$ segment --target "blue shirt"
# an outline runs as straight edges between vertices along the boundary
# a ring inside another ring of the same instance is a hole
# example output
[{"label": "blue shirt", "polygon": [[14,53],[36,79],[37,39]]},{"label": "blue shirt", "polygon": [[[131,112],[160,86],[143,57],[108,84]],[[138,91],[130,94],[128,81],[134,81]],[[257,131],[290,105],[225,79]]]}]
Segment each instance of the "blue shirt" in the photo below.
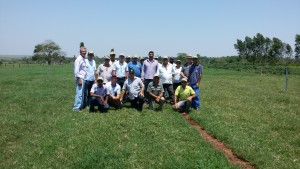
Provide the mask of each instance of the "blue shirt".
[{"label": "blue shirt", "polygon": [[96,62],[93,60],[89,61],[91,60],[85,59],[86,67],[87,76],[86,80],[89,81],[93,81],[95,80],[94,76],[96,69]]},{"label": "blue shirt", "polygon": [[195,85],[199,80],[200,76],[202,73],[202,65],[200,64],[196,65],[192,64],[189,69],[189,80],[188,78],[189,85]]},{"label": "blue shirt", "polygon": [[132,61],[128,63],[128,70],[130,71],[132,68],[135,72],[135,76],[140,78],[141,76],[141,72],[142,66],[140,62],[132,62]]}]

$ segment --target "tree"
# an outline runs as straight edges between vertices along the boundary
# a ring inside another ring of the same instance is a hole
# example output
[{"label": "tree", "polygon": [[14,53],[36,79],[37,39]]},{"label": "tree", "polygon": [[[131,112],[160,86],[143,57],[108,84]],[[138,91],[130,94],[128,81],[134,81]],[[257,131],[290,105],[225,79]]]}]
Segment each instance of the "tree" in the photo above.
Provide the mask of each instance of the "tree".
[{"label": "tree", "polygon": [[285,47],[281,40],[275,37],[274,37],[272,41],[272,43],[269,53],[271,63],[273,63],[273,64],[280,59],[283,55],[285,48]]},{"label": "tree", "polygon": [[297,34],[295,38],[295,59],[297,59],[297,61],[300,57],[300,34]]},{"label": "tree", "polygon": [[47,40],[43,43],[37,44],[35,47],[34,52],[34,56],[33,54],[32,60],[36,61],[37,60],[47,61],[48,65],[51,65],[52,61],[57,60],[58,60],[65,55],[61,50],[60,46],[53,41],[49,40]]}]

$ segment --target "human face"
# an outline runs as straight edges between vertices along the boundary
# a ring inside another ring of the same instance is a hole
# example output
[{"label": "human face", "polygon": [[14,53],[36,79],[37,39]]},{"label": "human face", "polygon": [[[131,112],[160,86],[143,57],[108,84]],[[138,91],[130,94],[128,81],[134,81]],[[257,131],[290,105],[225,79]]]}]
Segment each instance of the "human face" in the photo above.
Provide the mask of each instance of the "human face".
[{"label": "human face", "polygon": [[183,81],[182,80],[181,84],[183,88],[185,88],[187,84],[187,82]]},{"label": "human face", "polygon": [[125,60],[128,64],[130,62],[130,58],[126,58]]},{"label": "human face", "polygon": [[111,83],[114,84],[116,83],[116,78],[117,77],[113,76],[111,78]]},{"label": "human face", "polygon": [[109,64],[110,59],[109,61],[109,59],[105,59],[105,64]]},{"label": "human face", "polygon": [[81,48],[80,51],[80,55],[84,57],[86,56],[86,52],[87,52],[85,48]]},{"label": "human face", "polygon": [[88,60],[92,61],[91,60],[93,59],[94,55],[93,54],[89,54],[88,56]]},{"label": "human face", "polygon": [[110,54],[110,57],[113,61],[115,58],[115,54]]},{"label": "human face", "polygon": [[163,59],[163,64],[166,65],[168,64],[168,59]]},{"label": "human face", "polygon": [[187,58],[187,63],[192,63],[193,59],[192,61],[192,58]]},{"label": "human face", "polygon": [[138,58],[133,58],[133,62],[137,62],[138,60]]},{"label": "human face", "polygon": [[155,76],[157,77],[154,77],[153,82],[154,84],[158,84],[159,82],[159,77]]},{"label": "human face", "polygon": [[97,82],[98,86],[102,87],[101,86],[103,85],[103,81],[102,80],[98,80]]},{"label": "human face", "polygon": [[153,60],[154,56],[154,53],[150,52],[152,53],[148,53],[150,54],[148,55],[150,60]]},{"label": "human face", "polygon": [[122,62],[124,61],[124,56],[122,55],[119,56],[119,61]]},{"label": "human face", "polygon": [[198,64],[198,58],[193,58],[193,62],[194,64]]},{"label": "human face", "polygon": [[135,73],[129,73],[129,77],[130,79],[134,79]]}]

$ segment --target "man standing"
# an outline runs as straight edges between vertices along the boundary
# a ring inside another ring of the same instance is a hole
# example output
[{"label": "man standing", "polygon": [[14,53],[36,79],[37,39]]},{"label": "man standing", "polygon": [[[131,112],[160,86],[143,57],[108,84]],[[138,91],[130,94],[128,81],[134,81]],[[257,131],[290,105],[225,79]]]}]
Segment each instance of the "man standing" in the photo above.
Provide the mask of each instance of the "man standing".
[{"label": "man standing", "polygon": [[[151,51],[148,53],[149,59],[145,60],[142,66],[141,78],[144,84],[146,89],[147,89],[149,83],[153,81],[153,77],[154,75],[157,71],[158,67],[158,63],[154,58],[154,53],[155,52]],[[146,91],[146,99],[149,99],[149,97]]]},{"label": "man standing", "polygon": [[125,62],[128,64],[130,62],[131,58],[128,54],[125,58]]},{"label": "man standing", "polygon": [[87,80],[85,82],[87,97],[86,103],[89,107],[90,103],[90,98],[91,100],[90,92],[91,88],[93,85],[95,81],[96,68],[96,64],[95,60],[93,60],[94,55],[93,51],[89,51],[88,53],[88,57],[89,58],[85,59],[87,75]]},{"label": "man standing", "polygon": [[86,49],[85,47],[81,47],[80,50],[80,54],[77,58],[74,63],[74,76],[76,84],[76,91],[75,98],[74,102],[73,111],[82,111],[82,110],[84,107],[84,100],[85,86],[86,74],[87,76],[86,68],[85,57],[86,53]]},{"label": "man standing", "polygon": [[111,80],[111,82],[108,82],[106,85],[107,90],[108,94],[108,101],[109,105],[114,107],[118,109],[121,105],[120,98],[121,89],[120,85],[116,83],[117,79],[118,78],[114,75],[112,75]]},{"label": "man standing", "polygon": [[109,109],[107,93],[107,89],[105,88],[103,84],[103,80],[101,76],[97,78],[97,83],[93,85],[90,92],[92,97],[91,98],[91,102],[89,111],[92,112],[94,112],[94,106],[98,106],[98,110],[101,111],[107,111]]},{"label": "man standing", "polygon": [[114,65],[113,66],[113,70],[112,74],[117,76],[117,82],[121,87],[122,88],[125,81],[128,75],[128,66],[126,62],[124,60],[125,55],[124,54],[120,54],[119,57],[119,61],[116,61]]},{"label": "man standing", "polygon": [[174,73],[173,86],[173,87],[174,92],[181,83],[181,78],[182,80],[181,73],[182,69],[181,65],[181,61],[179,60],[176,61],[176,66],[174,67],[175,75]]},{"label": "man standing", "polygon": [[174,105],[171,107],[175,110],[179,110],[184,116],[188,112],[191,105],[192,99],[197,96],[196,95],[192,88],[189,86],[187,86],[187,79],[185,78],[183,78],[181,82],[181,85],[177,87],[176,92],[175,90]]},{"label": "man standing", "polygon": [[144,85],[139,77],[135,77],[135,73],[133,69],[132,68],[129,72],[129,77],[125,82],[123,87],[121,96],[120,101],[122,102],[123,97],[125,93],[125,91],[128,91],[129,99],[131,103],[131,107],[135,108],[139,111],[142,111],[143,106],[144,102]]},{"label": "man standing", "polygon": [[182,66],[181,77],[186,78],[188,78],[189,74],[189,69],[192,64],[192,55],[188,54],[187,53],[186,59],[186,63]]},{"label": "man standing", "polygon": [[134,70],[135,74],[135,76],[141,78],[141,73],[142,65],[141,65],[139,61],[138,63],[138,59],[137,55],[133,55],[132,60],[132,61],[128,63],[128,70]]},{"label": "man standing", "polygon": [[103,79],[103,83],[105,84],[110,81],[112,75],[112,71],[113,71],[112,65],[109,64],[110,60],[110,58],[109,57],[105,57],[105,59],[104,64],[100,64],[97,70],[97,76],[101,76]]},{"label": "man standing", "polygon": [[200,83],[202,76],[202,66],[203,65],[199,64],[199,58],[197,56],[193,56],[193,63],[190,68],[189,71],[189,75],[188,79],[189,87],[190,85],[196,94],[196,96],[192,101],[192,107],[197,110],[200,109]]},{"label": "man standing", "polygon": [[174,103],[174,96],[173,83],[174,73],[175,73],[173,65],[171,65],[168,61],[168,56],[164,56],[163,59],[163,64],[157,69],[157,73],[159,74],[161,81],[161,82],[163,85],[164,91],[168,93],[168,97],[169,95],[171,105],[175,104]]},{"label": "man standing", "polygon": [[111,49],[110,55],[110,59],[109,63],[112,67],[115,63],[117,61],[115,59],[115,55],[116,55],[114,51],[114,49]]},{"label": "man standing", "polygon": [[149,104],[149,109],[152,110],[154,109],[154,104],[155,102],[159,104],[159,106],[158,110],[161,111],[163,106],[165,102],[165,100],[163,96],[164,90],[162,85],[159,80],[159,76],[160,75],[156,74],[154,76],[153,82],[150,82],[148,85],[147,91],[150,97]]}]

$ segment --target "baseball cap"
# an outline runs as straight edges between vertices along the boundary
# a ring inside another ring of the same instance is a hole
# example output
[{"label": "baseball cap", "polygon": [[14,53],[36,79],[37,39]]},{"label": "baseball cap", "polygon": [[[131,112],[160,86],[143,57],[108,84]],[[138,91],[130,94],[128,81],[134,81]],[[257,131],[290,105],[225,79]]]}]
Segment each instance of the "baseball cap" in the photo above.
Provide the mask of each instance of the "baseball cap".
[{"label": "baseball cap", "polygon": [[103,79],[100,75],[97,79],[97,81],[101,81],[99,80],[103,81]]},{"label": "baseball cap", "polygon": [[94,55],[94,52],[93,51],[89,51],[88,54],[89,55]]},{"label": "baseball cap", "polygon": [[129,72],[130,74],[134,74],[135,73],[134,69],[130,69]]},{"label": "baseball cap", "polygon": [[163,56],[163,59],[169,59],[169,57],[167,56]]},{"label": "baseball cap", "polygon": [[121,56],[125,57],[125,55],[126,54],[122,53],[118,55]]},{"label": "baseball cap", "polygon": [[182,78],[181,82],[187,82],[187,78]]},{"label": "baseball cap", "polygon": [[110,61],[110,57],[108,56],[103,57],[106,59],[109,59]]},{"label": "baseball cap", "polygon": [[187,58],[191,58],[194,57],[190,54],[187,54],[186,57]]},{"label": "baseball cap", "polygon": [[180,62],[181,64],[181,60],[176,60],[176,62]]},{"label": "baseball cap", "polygon": [[159,77],[159,74],[157,73],[153,75],[155,76],[153,77]]},{"label": "baseball cap", "polygon": [[198,59],[198,56],[194,55],[196,56],[191,57],[194,59]]},{"label": "baseball cap", "polygon": [[138,56],[137,55],[133,55],[132,58],[138,58]]}]

